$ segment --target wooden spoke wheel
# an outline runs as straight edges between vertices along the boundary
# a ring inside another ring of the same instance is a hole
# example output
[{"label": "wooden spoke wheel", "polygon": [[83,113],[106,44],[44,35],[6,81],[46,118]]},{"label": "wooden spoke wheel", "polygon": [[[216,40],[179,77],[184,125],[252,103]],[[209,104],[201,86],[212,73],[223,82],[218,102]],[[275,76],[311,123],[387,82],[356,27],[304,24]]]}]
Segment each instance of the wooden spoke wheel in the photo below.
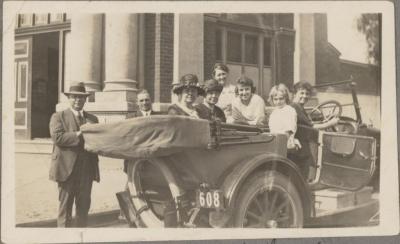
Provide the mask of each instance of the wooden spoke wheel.
[{"label": "wooden spoke wheel", "polygon": [[255,175],[244,184],[240,192],[236,201],[234,223],[235,227],[252,228],[298,228],[303,226],[303,208],[300,196],[297,190],[291,181],[285,176],[277,172],[268,171],[266,172],[261,172]]},{"label": "wooden spoke wheel", "polygon": [[172,173],[162,161],[155,159],[149,159],[147,160],[138,160],[134,162],[130,162],[128,168],[128,185],[134,207],[139,215],[139,227],[157,227],[159,228],[164,227],[163,217],[163,209],[165,205],[172,202],[174,198],[182,194],[182,190],[177,185]]}]

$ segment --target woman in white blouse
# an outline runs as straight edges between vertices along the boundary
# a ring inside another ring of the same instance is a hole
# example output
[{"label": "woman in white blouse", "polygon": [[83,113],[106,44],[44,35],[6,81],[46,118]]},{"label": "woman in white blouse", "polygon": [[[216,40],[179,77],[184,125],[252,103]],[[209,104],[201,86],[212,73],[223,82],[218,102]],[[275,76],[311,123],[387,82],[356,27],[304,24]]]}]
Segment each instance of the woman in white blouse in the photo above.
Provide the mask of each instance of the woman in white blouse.
[{"label": "woman in white blouse", "polygon": [[218,81],[219,84],[223,86],[223,88],[221,92],[219,97],[218,102],[216,105],[224,111],[225,117],[229,120],[231,120],[232,114],[232,101],[234,100],[235,96],[235,86],[227,82],[227,79],[229,75],[229,68],[224,64],[220,63],[216,63],[213,68],[212,75],[213,78]]},{"label": "woman in white blouse", "polygon": [[301,148],[300,142],[294,137],[296,133],[297,129],[297,114],[295,109],[289,105],[290,101],[289,96],[289,90],[285,85],[281,83],[272,87],[268,98],[269,103],[275,107],[269,118],[269,128],[272,133],[277,133],[286,134],[288,137],[287,145],[288,149],[292,149]]},{"label": "woman in white blouse", "polygon": [[263,125],[265,117],[265,104],[263,99],[259,95],[255,94],[255,87],[253,82],[249,77],[241,76],[237,81],[235,90],[236,96],[233,100],[232,105],[232,117],[231,121],[227,118],[227,122],[234,122],[232,123],[251,125]]}]

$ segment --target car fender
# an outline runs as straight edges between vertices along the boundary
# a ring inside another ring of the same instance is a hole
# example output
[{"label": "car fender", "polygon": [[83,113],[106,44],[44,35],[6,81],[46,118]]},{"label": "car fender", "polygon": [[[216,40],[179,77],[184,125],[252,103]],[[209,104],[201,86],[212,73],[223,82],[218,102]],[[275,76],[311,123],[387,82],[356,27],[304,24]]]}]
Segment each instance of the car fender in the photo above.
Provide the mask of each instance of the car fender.
[{"label": "car fender", "polygon": [[234,208],[235,201],[242,185],[252,173],[256,172],[262,168],[266,170],[275,170],[280,172],[287,176],[290,176],[298,190],[304,206],[303,212],[305,217],[308,218],[311,214],[312,199],[310,190],[307,184],[303,178],[298,167],[293,162],[286,158],[273,153],[264,154],[258,155],[253,158],[245,160],[234,167],[232,171],[226,176],[221,185],[221,189],[224,193],[226,207],[227,213],[231,214]]}]

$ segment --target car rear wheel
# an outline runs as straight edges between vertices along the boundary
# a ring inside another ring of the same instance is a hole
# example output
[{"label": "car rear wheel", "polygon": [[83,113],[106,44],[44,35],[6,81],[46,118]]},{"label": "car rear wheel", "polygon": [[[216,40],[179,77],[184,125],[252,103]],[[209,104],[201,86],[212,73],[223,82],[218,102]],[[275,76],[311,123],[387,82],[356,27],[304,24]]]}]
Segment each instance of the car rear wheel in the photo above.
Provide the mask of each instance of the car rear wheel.
[{"label": "car rear wheel", "polygon": [[234,226],[245,228],[298,228],[303,226],[303,207],[301,199],[297,190],[293,183],[287,177],[276,171],[267,171],[258,173],[253,176],[244,184],[238,196],[235,207]]},{"label": "car rear wheel", "polygon": [[181,191],[167,167],[161,162],[160,162],[155,159],[150,160],[139,160],[132,162],[128,165],[128,186],[132,201],[136,211],[139,216],[138,227],[158,227],[156,228],[164,227],[164,209],[168,204],[172,203],[174,198],[183,195]]}]

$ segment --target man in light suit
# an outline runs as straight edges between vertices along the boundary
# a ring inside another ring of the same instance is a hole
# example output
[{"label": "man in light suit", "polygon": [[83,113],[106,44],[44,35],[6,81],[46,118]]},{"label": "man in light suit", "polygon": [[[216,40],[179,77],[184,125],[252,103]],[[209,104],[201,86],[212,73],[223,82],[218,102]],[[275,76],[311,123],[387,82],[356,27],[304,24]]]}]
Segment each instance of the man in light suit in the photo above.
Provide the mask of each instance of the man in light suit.
[{"label": "man in light suit", "polygon": [[84,84],[81,82],[76,84],[72,84],[68,92],[65,92],[70,104],[70,108],[53,114],[50,121],[50,134],[53,141],[53,150],[50,171],[49,175],[50,179],[58,183],[59,193],[59,206],[57,222],[58,227],[72,227],[72,208],[75,200],[77,227],[85,227],[87,224],[88,213],[90,208],[92,183],[95,179],[98,183],[100,179],[99,175],[98,156],[84,150],[84,141],[80,130],[80,126],[86,123],[98,123],[97,117],[82,110],[89,93],[86,92]]},{"label": "man in light suit", "polygon": [[[138,110],[132,113],[127,113],[127,118],[144,117],[146,117],[152,115],[159,115],[160,113],[152,110],[152,103],[150,95],[148,91],[143,89],[137,94],[137,98]],[[123,171],[127,174],[128,160],[124,160],[124,164]]]}]

